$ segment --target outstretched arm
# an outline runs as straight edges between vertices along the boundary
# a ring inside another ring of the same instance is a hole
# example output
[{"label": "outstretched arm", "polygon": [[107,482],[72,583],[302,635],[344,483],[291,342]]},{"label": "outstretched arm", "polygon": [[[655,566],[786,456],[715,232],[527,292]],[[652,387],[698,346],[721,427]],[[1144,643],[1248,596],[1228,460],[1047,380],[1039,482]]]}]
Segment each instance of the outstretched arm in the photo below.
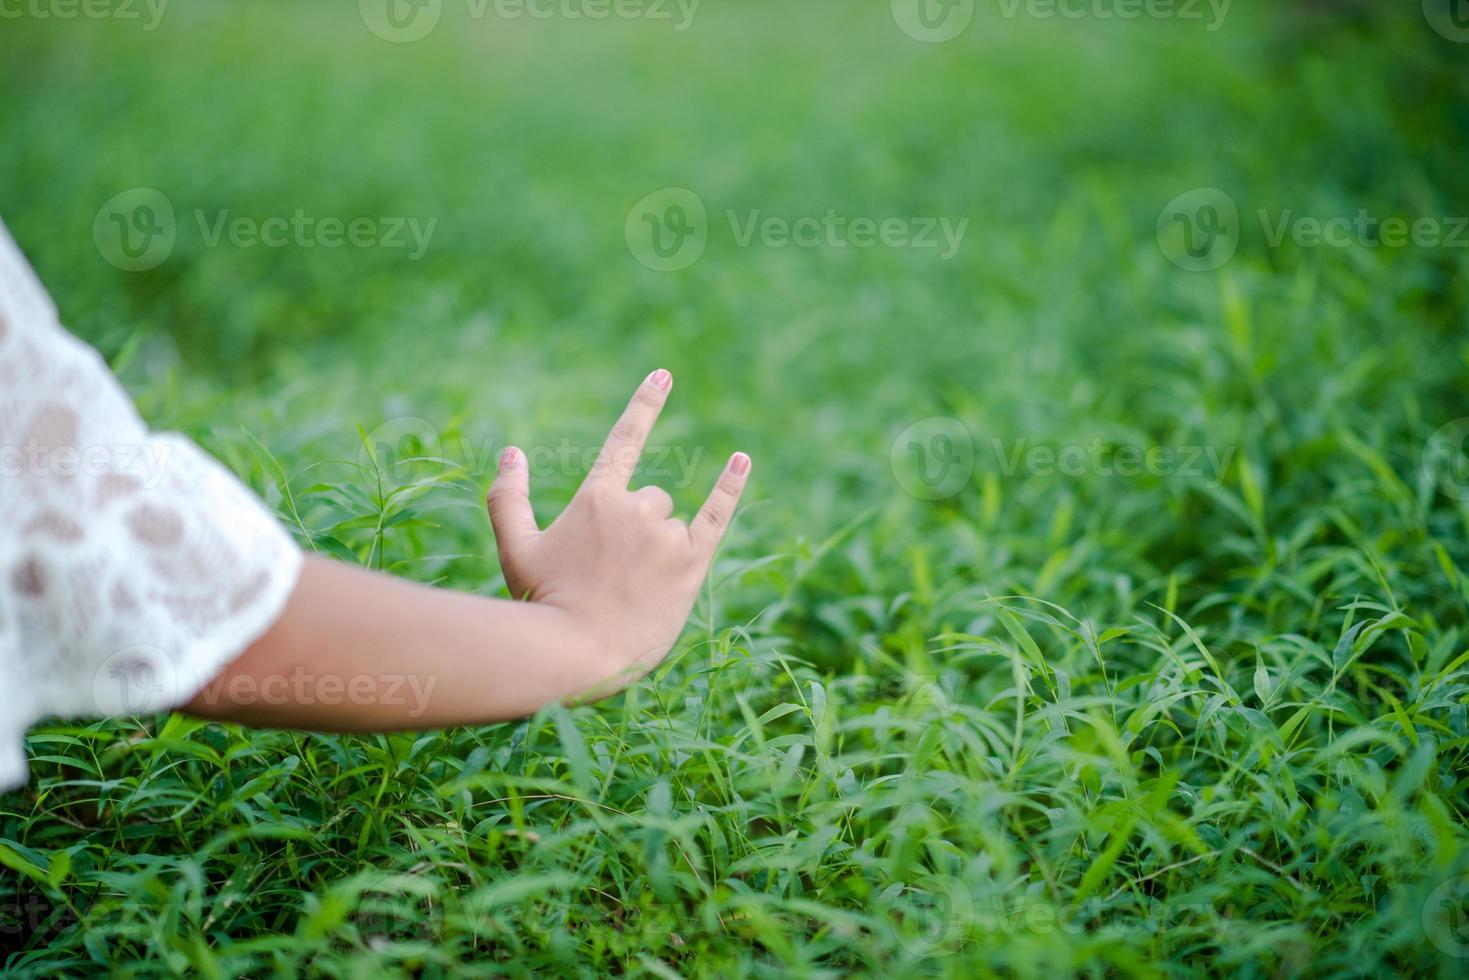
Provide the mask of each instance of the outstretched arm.
[{"label": "outstretched arm", "polygon": [[689,524],[672,518],[673,501],[660,488],[628,488],[647,437],[670,392],[672,377],[660,369],[640,385],[567,510],[545,531],[538,528],[530,503],[527,457],[513,446],[505,451],[488,502],[503,571],[517,601],[490,599],[425,586],[329,560],[308,559],[287,607],[273,627],[205,687],[184,709],[205,717],[257,725],[340,731],[388,731],[495,722],[524,716],[551,702],[607,696],[652,671],[677,641],[747,480],[751,461],[741,452],[731,457],[704,507]]}]

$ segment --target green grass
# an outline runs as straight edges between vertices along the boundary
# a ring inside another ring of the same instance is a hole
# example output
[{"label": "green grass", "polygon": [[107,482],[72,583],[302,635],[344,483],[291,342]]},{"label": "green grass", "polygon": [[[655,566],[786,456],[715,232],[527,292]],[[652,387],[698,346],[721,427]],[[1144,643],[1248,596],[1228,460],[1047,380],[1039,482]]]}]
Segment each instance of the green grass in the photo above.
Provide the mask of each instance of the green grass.
[{"label": "green grass", "polygon": [[[987,3],[957,40],[921,46],[897,30],[886,4],[705,3],[687,32],[653,22],[468,21],[452,2],[436,32],[416,44],[385,44],[339,3],[178,4],[151,33],[123,21],[0,21],[0,79],[12,97],[0,124],[0,208],[75,330],[107,354],[153,426],[186,431],[258,489],[309,549],[484,595],[503,591],[480,498],[507,440],[544,454],[535,500],[548,519],[578,484],[579,463],[648,368],[672,368],[678,386],[653,442],[686,451],[650,475],[691,511],[732,449],[755,456],[755,480],[683,643],[657,675],[615,700],[495,727],[368,739],[247,730],[170,717],[46,724],[31,733],[32,785],[0,802],[0,961],[20,974],[683,975],[1459,975],[1469,881],[1467,471],[1425,449],[1434,430],[1469,414],[1465,249],[1271,246],[1256,215],[1453,217],[1467,210],[1465,49],[1430,31],[1418,15],[1236,6],[1217,33],[1187,22],[1008,19]],[[969,218],[964,245],[950,261],[922,249],[740,246],[724,215]],[[300,207],[314,216],[438,219],[429,249],[210,247],[193,215],[288,216]],[[690,269],[662,274],[635,263],[623,238],[630,207],[668,185],[694,189],[711,214],[707,251]],[[1168,262],[1154,232],[1164,205],[1197,186],[1226,190],[1243,216],[1239,252],[1217,271],[1188,272]],[[178,244],[156,270],[127,273],[102,260],[91,230],[102,203],[133,186],[159,189],[178,212]],[[971,440],[973,470],[950,497],[920,500],[900,432],[937,417],[921,434]],[[1212,452],[1123,476],[1119,448]],[[1096,451],[1103,463],[1062,474],[1028,450]]]}]

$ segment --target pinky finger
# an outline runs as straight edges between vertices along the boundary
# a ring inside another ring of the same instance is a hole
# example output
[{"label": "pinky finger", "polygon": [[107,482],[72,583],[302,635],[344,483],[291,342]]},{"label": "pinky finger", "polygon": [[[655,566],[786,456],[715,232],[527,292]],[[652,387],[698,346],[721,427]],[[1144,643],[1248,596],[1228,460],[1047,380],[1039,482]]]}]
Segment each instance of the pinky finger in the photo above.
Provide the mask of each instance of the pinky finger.
[{"label": "pinky finger", "polygon": [[689,535],[695,546],[711,556],[714,552],[732,520],[748,479],[751,467],[750,457],[740,451],[731,457],[706,502],[690,524]]}]

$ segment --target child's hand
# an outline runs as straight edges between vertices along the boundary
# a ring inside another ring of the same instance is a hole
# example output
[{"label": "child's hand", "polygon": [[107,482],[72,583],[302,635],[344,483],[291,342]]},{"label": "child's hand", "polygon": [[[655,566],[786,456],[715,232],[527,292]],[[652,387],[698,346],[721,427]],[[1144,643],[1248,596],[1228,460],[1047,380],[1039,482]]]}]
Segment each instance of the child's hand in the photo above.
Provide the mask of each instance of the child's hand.
[{"label": "child's hand", "polygon": [[[689,526],[671,519],[672,500],[658,488],[627,489],[646,439],[672,385],[669,373],[659,370],[641,385],[572,503],[547,531],[538,530],[528,497],[528,463],[523,452],[507,448],[488,498],[502,565],[512,592],[532,602],[509,602],[423,586],[340,562],[308,557],[285,610],[272,626],[186,706],[198,715],[252,724],[340,731],[393,731],[501,721],[527,716],[549,703],[607,695],[657,666],[677,640],[745,484],[751,461],[743,453],[732,456],[705,506]],[[404,681],[414,694],[411,702],[401,696]],[[343,697],[344,681],[355,694]]]},{"label": "child's hand", "polygon": [[622,685],[650,671],[666,656],[682,630],[719,543],[732,518],[749,473],[750,458],[741,452],[731,457],[706,503],[690,524],[672,518],[673,502],[659,487],[628,488],[643,447],[671,389],[672,376],[661,368],[644,380],[610,434],[592,470],[566,510],[544,532],[538,528],[529,499],[529,477],[526,456],[512,445],[503,452],[500,471],[487,497],[502,568],[512,595],[564,611],[584,632],[607,677]]}]

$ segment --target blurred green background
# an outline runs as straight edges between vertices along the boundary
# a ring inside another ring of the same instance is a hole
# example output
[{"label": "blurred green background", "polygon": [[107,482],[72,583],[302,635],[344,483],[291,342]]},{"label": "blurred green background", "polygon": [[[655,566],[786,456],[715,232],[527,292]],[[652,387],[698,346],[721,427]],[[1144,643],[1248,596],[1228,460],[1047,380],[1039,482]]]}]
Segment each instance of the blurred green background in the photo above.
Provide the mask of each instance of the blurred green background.
[{"label": "blurred green background", "polygon": [[[283,456],[407,414],[471,432],[473,441],[594,444],[630,384],[656,364],[675,370],[680,394],[659,438],[709,448],[709,477],[727,448],[746,447],[770,474],[755,495],[798,495],[766,513],[787,532],[819,536],[894,487],[883,460],[895,433],[927,416],[961,417],[981,438],[1236,445],[1250,435],[1229,400],[1262,374],[1279,375],[1278,410],[1339,408],[1377,415],[1353,390],[1290,389],[1299,365],[1354,364],[1372,390],[1411,371],[1428,387],[1458,359],[1437,354],[1457,336],[1457,251],[1268,248],[1252,213],[1452,215],[1463,125],[1452,47],[1418,19],[1291,3],[1270,14],[1236,3],[1225,20],[1046,18],[984,7],[952,41],[924,45],[905,35],[888,5],[710,3],[668,18],[541,19],[449,2],[428,36],[409,44],[383,41],[352,4],[176,5],[156,21],[29,19],[7,23],[6,218],[76,331],[111,355],[129,352],[123,375],[156,423],[246,429]],[[967,221],[954,258],[919,248],[741,247],[728,218],[823,216]],[[1153,228],[1166,202],[1196,187],[1221,187],[1245,215],[1243,249],[1218,275],[1182,275],[1161,252]],[[300,211],[314,219],[412,219],[433,232],[422,258],[412,248],[209,245],[208,230],[223,217],[261,222]],[[628,211],[650,192],[687,186],[708,206],[710,242],[698,263],[674,274],[644,269],[623,239]],[[126,274],[101,260],[91,226],[108,199],[135,187],[158,189],[176,210],[177,241],[160,267]],[[1259,311],[1244,350],[1219,327],[1222,282]],[[1195,382],[1218,377],[1224,398]]]},{"label": "blurred green background", "polygon": [[[1455,962],[1417,924],[1427,895],[1462,864],[1466,487],[1461,456],[1425,453],[1432,432],[1469,414],[1466,324],[1468,49],[1452,4],[1282,3],[1147,7],[1127,20],[1116,3],[936,3],[914,4],[708,0],[611,8],[560,0],[544,18],[507,4],[378,2],[195,2],[63,20],[57,0],[0,19],[0,212],[75,331],[107,355],[153,426],[186,431],[249,480],[310,549],[487,595],[502,588],[480,496],[507,441],[532,452],[541,519],[553,517],[633,385],[658,365],[678,379],[647,474],[691,511],[735,448],[755,457],[755,478],[690,634],[740,668],[711,681],[701,646],[652,685],[668,697],[575,712],[583,736],[634,750],[578,756],[557,721],[438,736],[437,742],[258,735],[156,720],[48,727],[32,738],[36,784],[0,809],[0,837],[33,857],[73,852],[78,873],[40,889],[50,906],[95,910],[39,932],[52,952],[25,961],[75,971],[104,949],[138,969],[449,969],[467,962],[597,971],[1187,972],[1190,961],[1246,972],[1433,972]],[[506,827],[548,839],[522,866],[556,870],[557,907],[655,893],[673,927],[584,933],[563,921],[493,939],[435,921],[431,951],[385,947],[319,913],[355,874],[435,863],[436,889],[469,894],[505,877]],[[1051,900],[1188,896],[1219,910],[1230,927],[990,935],[968,918],[915,946],[839,916],[871,910],[933,873],[980,893]],[[731,841],[672,826],[657,844],[605,826],[595,846],[548,843],[570,818],[458,772],[478,749],[502,769],[554,780],[593,764],[600,801],[658,821],[703,812]],[[747,222],[828,215],[921,231],[930,219],[964,231],[956,249],[741,240]],[[698,260],[671,272],[638,260],[645,201],[669,187],[689,190],[704,209]],[[893,673],[934,679],[985,722],[924,703],[832,697],[825,742],[810,686]],[[1371,233],[1334,246],[1271,230],[1362,213],[1433,221],[1450,242],[1387,247]],[[1067,474],[1023,454],[1033,447],[1200,451],[1136,476],[1094,463]],[[173,212],[172,242],[134,271],[112,223],[162,199]],[[764,710],[790,702],[767,760],[737,778],[720,767]],[[211,235],[218,221],[290,219],[300,211],[319,229],[279,247]],[[160,726],[212,746],[227,763],[115,748]],[[283,848],[242,838],[194,864],[198,844],[258,826],[264,814],[305,837]],[[364,220],[376,244],[322,247],[318,222]],[[998,620],[992,597],[1012,596],[1032,627],[1044,654]],[[1436,746],[1397,796],[1356,785],[1388,783],[1426,741]],[[824,844],[751,880],[775,841]],[[233,916],[191,913],[234,887],[258,896]],[[1226,242],[1190,260],[1179,236],[1223,228]],[[1076,718],[1104,715],[1121,727],[1090,744]],[[267,799],[252,775],[292,787],[310,767],[316,784]],[[433,848],[472,850],[460,881]],[[426,842],[449,814],[469,840]],[[951,772],[948,788],[898,777]]]}]

